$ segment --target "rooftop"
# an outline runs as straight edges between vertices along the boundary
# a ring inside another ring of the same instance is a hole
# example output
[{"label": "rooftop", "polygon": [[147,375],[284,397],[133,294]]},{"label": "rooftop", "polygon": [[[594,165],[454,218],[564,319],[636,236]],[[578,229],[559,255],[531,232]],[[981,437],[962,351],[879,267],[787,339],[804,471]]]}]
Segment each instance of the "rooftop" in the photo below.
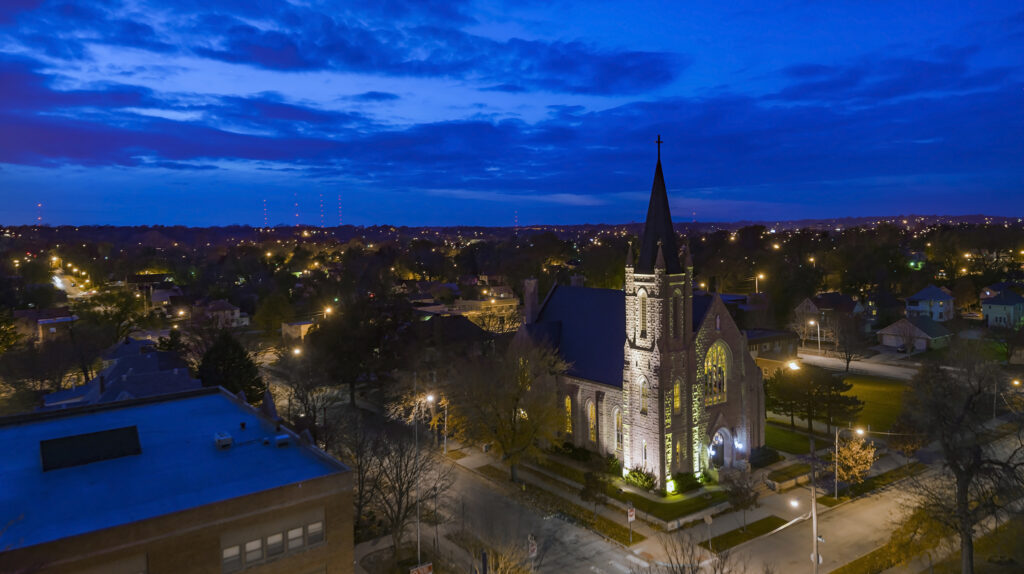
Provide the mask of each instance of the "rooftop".
[{"label": "rooftop", "polygon": [[[222,389],[202,389],[173,395],[28,415],[0,418],[0,443],[6,444],[5,456],[0,458],[0,506],[13,521],[2,537],[7,550],[30,546],[226,500],[347,470],[345,466],[314,448],[300,444],[298,437],[286,430],[277,431],[273,422]],[[135,427],[141,452],[108,456],[101,452],[91,461],[44,471],[41,453],[43,441]],[[216,432],[229,432],[235,442],[229,449],[219,450],[213,441]],[[263,444],[263,438],[288,433],[289,446],[281,448]]]}]

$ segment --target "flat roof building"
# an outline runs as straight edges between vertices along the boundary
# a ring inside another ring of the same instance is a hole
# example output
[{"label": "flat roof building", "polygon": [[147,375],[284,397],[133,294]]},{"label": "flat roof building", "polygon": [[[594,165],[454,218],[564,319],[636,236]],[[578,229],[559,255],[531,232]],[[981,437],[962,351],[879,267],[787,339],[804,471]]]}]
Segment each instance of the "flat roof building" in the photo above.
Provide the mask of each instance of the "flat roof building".
[{"label": "flat roof building", "polygon": [[353,564],[352,483],[348,468],[221,388],[200,390],[100,405],[0,418],[0,439],[6,454],[0,458],[0,525],[0,562],[6,570],[63,573],[149,573],[296,572],[300,574],[350,572]]}]

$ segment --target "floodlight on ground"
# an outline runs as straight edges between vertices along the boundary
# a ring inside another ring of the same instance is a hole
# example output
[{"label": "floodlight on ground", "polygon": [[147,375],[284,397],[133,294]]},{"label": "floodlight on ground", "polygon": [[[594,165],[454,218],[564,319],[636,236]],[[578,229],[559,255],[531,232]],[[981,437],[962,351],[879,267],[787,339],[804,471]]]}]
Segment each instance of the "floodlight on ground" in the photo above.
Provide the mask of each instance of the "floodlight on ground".
[{"label": "floodlight on ground", "polygon": [[294,347],[292,351],[295,356],[301,355],[302,351],[302,349],[298,347]]},{"label": "floodlight on ground", "polygon": [[790,361],[787,365],[787,366],[790,370],[795,371],[800,370],[800,365],[795,361]]}]

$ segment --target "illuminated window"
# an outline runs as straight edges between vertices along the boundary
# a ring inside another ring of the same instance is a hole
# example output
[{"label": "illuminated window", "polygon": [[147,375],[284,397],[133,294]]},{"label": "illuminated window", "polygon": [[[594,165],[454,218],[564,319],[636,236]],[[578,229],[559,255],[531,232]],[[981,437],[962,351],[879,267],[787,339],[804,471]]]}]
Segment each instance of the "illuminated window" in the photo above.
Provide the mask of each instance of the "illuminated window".
[{"label": "illuminated window", "polygon": [[588,431],[590,441],[595,442],[597,441],[597,429],[596,408],[593,401],[589,401],[587,405]]},{"label": "illuminated window", "polygon": [[324,541],[323,523],[318,521],[307,525],[307,545],[313,545]]},{"label": "illuminated window", "polygon": [[640,318],[640,337],[645,339],[647,332],[647,295],[645,291],[641,291],[639,294]]},{"label": "illuminated window", "polygon": [[673,386],[673,410],[674,414],[679,414],[681,409],[681,382],[677,379]]},{"label": "illuminated window", "polygon": [[266,553],[268,557],[279,555],[284,552],[284,538],[282,533],[274,533],[276,534],[269,535],[266,540]]},{"label": "illuminated window", "polygon": [[572,426],[572,408],[571,397],[567,395],[564,400],[565,410],[565,432],[568,434],[572,434],[573,431]]},{"label": "illuminated window", "polygon": [[241,555],[239,546],[235,545],[222,550],[222,572],[233,572],[241,569],[242,563]]},{"label": "illuminated window", "polygon": [[623,440],[623,430],[622,413],[617,408],[614,415],[615,423],[615,448],[618,452],[622,450]]},{"label": "illuminated window", "polygon": [[706,356],[705,363],[705,402],[709,405],[717,404],[725,402],[727,389],[729,352],[728,348],[723,341],[719,340],[711,346]]},{"label": "illuminated window", "polygon": [[288,530],[287,535],[287,546],[288,550],[293,550],[303,546],[303,529],[302,526]]},{"label": "illuminated window", "polygon": [[641,383],[641,408],[640,412],[643,414],[647,414],[648,399],[649,391],[647,382],[644,378]]},{"label": "illuminated window", "polygon": [[263,559],[263,543],[262,539],[245,542],[245,562],[248,564]]}]

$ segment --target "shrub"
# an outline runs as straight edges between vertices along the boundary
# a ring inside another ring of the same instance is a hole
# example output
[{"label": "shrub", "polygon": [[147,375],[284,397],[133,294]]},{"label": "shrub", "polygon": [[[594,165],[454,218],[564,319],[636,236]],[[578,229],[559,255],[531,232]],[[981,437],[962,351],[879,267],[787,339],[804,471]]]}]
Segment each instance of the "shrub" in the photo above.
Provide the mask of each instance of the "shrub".
[{"label": "shrub", "polygon": [[606,458],[605,463],[605,472],[617,478],[622,476],[622,470],[623,466],[621,461],[613,454],[609,454]]},{"label": "shrub", "polygon": [[767,447],[759,447],[752,450],[750,457],[750,463],[753,468],[762,468],[779,461],[782,457],[777,450]]},{"label": "shrub", "polygon": [[684,493],[700,489],[703,485],[703,481],[692,473],[684,473],[680,472],[674,474],[673,477],[677,493]]},{"label": "shrub", "polygon": [[653,473],[639,467],[635,467],[628,472],[624,479],[626,483],[644,490],[650,490],[654,488],[657,480]]},{"label": "shrub", "polygon": [[572,442],[567,441],[562,444],[562,447],[554,447],[552,450],[557,453],[568,457],[574,460],[586,463],[591,462],[592,452],[584,448],[575,446]]}]

